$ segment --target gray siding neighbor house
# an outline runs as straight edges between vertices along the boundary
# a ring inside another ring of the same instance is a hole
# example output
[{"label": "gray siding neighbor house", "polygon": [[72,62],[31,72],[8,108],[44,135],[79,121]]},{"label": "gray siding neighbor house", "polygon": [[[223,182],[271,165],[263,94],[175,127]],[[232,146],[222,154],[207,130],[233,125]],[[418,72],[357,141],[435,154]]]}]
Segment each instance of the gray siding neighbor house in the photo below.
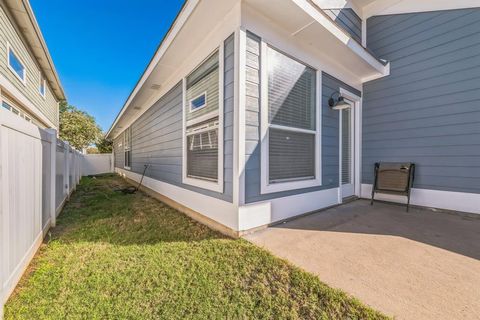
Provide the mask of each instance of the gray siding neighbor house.
[{"label": "gray siding neighbor house", "polygon": [[0,108],[6,109],[27,121],[32,123],[41,128],[50,128],[59,129],[59,101],[65,100],[65,95],[54,65],[31,7],[28,1],[10,0],[0,0]]},{"label": "gray siding neighbor house", "polygon": [[[302,214],[339,204],[353,197],[371,197],[374,162],[415,162],[417,170],[411,202],[415,205],[480,214],[480,46],[480,9],[467,0],[450,3],[434,1],[342,0],[223,0],[187,0],[183,7],[107,134],[114,142],[116,173],[137,182],[147,164],[144,185],[161,199],[191,216],[225,233],[236,235]],[[381,196],[385,200],[404,202],[402,197]],[[344,101],[342,108],[329,106],[329,100],[337,102]]]}]

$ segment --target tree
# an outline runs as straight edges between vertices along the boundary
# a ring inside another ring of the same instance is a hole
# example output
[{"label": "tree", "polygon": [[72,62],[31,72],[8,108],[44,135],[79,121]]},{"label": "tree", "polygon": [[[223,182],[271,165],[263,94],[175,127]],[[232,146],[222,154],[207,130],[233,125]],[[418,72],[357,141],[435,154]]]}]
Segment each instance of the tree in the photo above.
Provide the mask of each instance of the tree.
[{"label": "tree", "polygon": [[99,154],[99,149],[98,151],[97,147],[89,147],[86,149],[86,153],[89,154]]},{"label": "tree", "polygon": [[111,153],[113,150],[113,143],[111,140],[107,139],[104,137],[103,137],[96,143],[96,147],[97,147],[99,153]]},{"label": "tree", "polygon": [[67,141],[78,150],[86,148],[92,144],[97,143],[103,136],[100,128],[93,117],[87,113],[78,109],[74,106],[70,105],[65,101],[61,102],[59,107],[60,117],[60,129],[59,135],[61,139]]}]

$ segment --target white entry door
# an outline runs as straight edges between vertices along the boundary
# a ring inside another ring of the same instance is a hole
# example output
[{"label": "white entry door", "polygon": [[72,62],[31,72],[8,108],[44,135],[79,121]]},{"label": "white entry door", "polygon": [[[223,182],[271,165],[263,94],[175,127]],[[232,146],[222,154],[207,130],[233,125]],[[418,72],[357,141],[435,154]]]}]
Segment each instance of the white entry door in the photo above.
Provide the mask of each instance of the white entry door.
[{"label": "white entry door", "polygon": [[344,198],[355,195],[355,162],[355,136],[354,138],[355,130],[355,118],[354,111],[355,113],[354,103],[345,99],[345,102],[349,103],[351,107],[346,109],[340,110],[340,181],[341,197]]}]

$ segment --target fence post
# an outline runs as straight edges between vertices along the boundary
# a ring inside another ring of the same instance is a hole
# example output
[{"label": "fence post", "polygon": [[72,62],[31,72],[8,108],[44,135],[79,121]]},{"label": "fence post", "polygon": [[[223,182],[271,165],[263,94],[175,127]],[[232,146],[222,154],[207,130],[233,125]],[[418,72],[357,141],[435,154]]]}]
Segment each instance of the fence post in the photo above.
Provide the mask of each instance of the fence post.
[{"label": "fence post", "polygon": [[79,152],[78,151],[77,157],[78,155],[78,159],[77,174],[77,184],[79,184],[82,176],[83,158],[83,154]]},{"label": "fence post", "polygon": [[64,185],[66,193],[66,197],[68,201],[70,196],[70,191],[69,178],[70,168],[69,157],[70,147],[68,142],[64,142],[64,158],[65,162],[64,169]]},{"label": "fence post", "polygon": [[71,185],[72,192],[76,190],[76,167],[77,163],[76,154],[76,149],[72,148],[72,169],[71,167],[72,175],[72,187]]},{"label": "fence post", "polygon": [[50,185],[49,196],[49,208],[51,220],[51,226],[55,228],[56,222],[56,203],[55,199],[56,193],[56,146],[57,142],[56,131],[55,129],[49,129],[45,130],[50,134],[50,179],[49,187]]}]

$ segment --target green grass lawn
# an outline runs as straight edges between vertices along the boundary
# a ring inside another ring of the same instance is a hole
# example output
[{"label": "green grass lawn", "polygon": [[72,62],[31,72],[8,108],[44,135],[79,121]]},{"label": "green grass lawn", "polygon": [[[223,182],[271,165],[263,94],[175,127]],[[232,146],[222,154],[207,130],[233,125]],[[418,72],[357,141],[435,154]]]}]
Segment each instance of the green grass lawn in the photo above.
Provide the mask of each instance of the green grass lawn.
[{"label": "green grass lawn", "polygon": [[45,241],[26,274],[5,307],[5,319],[169,319],[191,318],[206,319],[273,319],[290,318],[313,319],[384,319],[382,315],[342,292],[328,287],[316,277],[299,269],[244,240],[233,240],[211,230],[145,194],[125,195],[111,190],[126,185],[121,179],[113,174],[95,178],[83,178],[77,190],[59,218],[57,224]]}]

